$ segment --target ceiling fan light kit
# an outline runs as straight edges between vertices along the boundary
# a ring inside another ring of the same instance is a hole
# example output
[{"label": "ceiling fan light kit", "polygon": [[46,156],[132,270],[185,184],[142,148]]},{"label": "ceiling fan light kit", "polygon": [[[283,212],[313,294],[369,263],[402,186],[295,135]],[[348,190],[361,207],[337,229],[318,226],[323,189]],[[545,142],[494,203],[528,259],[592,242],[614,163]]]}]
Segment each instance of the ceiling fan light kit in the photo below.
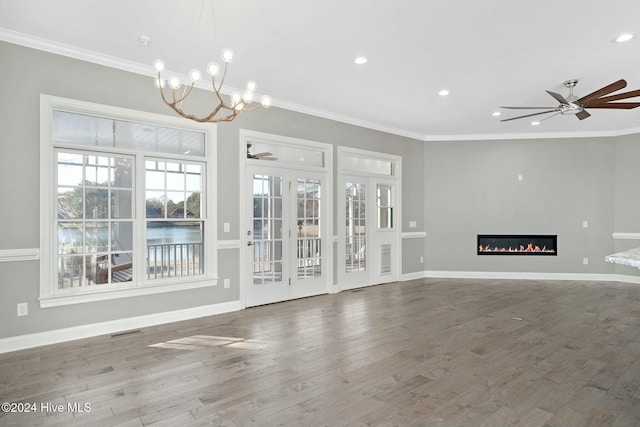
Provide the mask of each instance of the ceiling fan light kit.
[{"label": "ceiling fan light kit", "polygon": [[511,107],[505,106],[500,108],[508,109],[537,110],[543,109],[545,111],[504,119],[500,121],[504,122],[529,117],[546,114],[553,114],[541,120],[541,122],[559,114],[564,115],[574,115],[580,120],[584,120],[592,115],[585,109],[632,109],[640,106],[640,102],[614,102],[629,98],[640,97],[640,90],[635,90],[627,92],[610,95],[610,94],[626,87],[627,83],[623,78],[591,93],[579,99],[573,92],[573,88],[578,84],[578,79],[571,79],[564,82],[564,86],[569,89],[569,94],[566,98],[560,94],[550,91],[545,91],[560,104],[555,107]]}]

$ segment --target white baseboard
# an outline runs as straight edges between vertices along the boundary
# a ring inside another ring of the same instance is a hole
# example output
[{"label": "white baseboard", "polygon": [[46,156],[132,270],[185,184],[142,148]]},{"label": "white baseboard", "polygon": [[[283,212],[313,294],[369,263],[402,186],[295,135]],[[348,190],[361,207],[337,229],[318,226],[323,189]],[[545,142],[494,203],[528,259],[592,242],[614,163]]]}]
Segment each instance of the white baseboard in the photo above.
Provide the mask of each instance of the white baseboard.
[{"label": "white baseboard", "polygon": [[13,351],[97,336],[185,320],[203,317],[241,310],[242,306],[239,301],[227,302],[173,311],[134,317],[55,330],[0,339],[0,354]]},{"label": "white baseboard", "polygon": [[418,272],[408,273],[402,274],[401,278],[399,279],[402,281],[406,281],[419,279],[424,278],[426,277],[424,271],[420,271]]},{"label": "white baseboard", "polygon": [[566,273],[553,273],[521,272],[497,272],[475,271],[425,271],[425,277],[436,278],[463,278],[486,279],[506,279],[539,280],[573,280],[596,281],[614,281],[611,274]]},{"label": "white baseboard", "polygon": [[614,280],[613,278],[614,281],[623,282],[627,283],[640,284],[640,276],[632,276],[626,275],[614,274]]},{"label": "white baseboard", "polygon": [[423,278],[458,278],[481,279],[506,279],[529,280],[566,280],[589,281],[613,281],[629,283],[640,284],[640,276],[625,275],[617,274],[599,274],[577,273],[546,273],[524,272],[507,272],[465,271],[424,271],[412,273],[403,274],[401,280],[405,281]]}]

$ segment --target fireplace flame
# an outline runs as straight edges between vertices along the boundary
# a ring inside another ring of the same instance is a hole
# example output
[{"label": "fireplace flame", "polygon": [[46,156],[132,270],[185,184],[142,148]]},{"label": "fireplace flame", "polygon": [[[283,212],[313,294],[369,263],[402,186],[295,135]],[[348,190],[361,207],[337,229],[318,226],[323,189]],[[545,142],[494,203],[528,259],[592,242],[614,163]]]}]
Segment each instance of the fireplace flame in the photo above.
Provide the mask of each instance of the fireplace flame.
[{"label": "fireplace flame", "polygon": [[491,247],[490,245],[485,246],[481,244],[479,247],[479,252],[534,252],[551,253],[555,253],[555,249],[547,249],[546,245],[541,248],[537,245],[535,245],[530,241],[526,246],[521,244],[519,247],[501,247],[495,246]]}]

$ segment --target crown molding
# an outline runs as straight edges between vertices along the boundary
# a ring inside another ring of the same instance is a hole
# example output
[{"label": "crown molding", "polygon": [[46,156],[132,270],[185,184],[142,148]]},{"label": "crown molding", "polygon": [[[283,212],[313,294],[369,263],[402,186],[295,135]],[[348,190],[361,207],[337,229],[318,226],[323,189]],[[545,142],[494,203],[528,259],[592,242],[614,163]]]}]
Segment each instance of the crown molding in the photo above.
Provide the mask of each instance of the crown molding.
[{"label": "crown molding", "polygon": [[[425,135],[420,133],[388,126],[321,109],[273,98],[273,106],[292,111],[369,129],[417,140],[428,142],[483,140],[528,139],[584,138],[621,136],[640,133],[640,127],[613,131],[573,132],[540,133],[482,134],[440,135]],[[125,71],[152,77],[156,77],[156,70],[150,65],[144,65],[136,62],[57,42],[0,27],[0,41],[3,41],[60,55]],[[221,92],[227,95],[239,89],[224,85]],[[211,90],[205,83],[199,82],[195,86],[204,90]],[[186,80],[187,75],[176,73],[171,73]]]},{"label": "crown molding", "polygon": [[61,43],[18,32],[0,27],[0,40],[7,42],[24,46],[80,60],[110,67],[138,74],[148,75],[153,77],[155,74],[152,66],[144,66],[138,63],[126,60],[116,57]]},{"label": "crown molding", "polygon": [[485,134],[470,134],[448,135],[426,135],[422,141],[429,142],[463,141],[482,140],[491,140],[534,139],[557,139],[580,138],[616,137],[640,133],[640,127],[636,128],[632,128],[620,130],[598,131],[562,132],[528,133]]},{"label": "crown molding", "polygon": [[340,122],[382,132],[417,140],[424,141],[425,137],[423,134],[419,133],[383,125],[373,122],[355,118],[348,116],[316,108],[281,100],[277,100],[277,104],[274,100],[274,105],[281,108],[326,119]]}]

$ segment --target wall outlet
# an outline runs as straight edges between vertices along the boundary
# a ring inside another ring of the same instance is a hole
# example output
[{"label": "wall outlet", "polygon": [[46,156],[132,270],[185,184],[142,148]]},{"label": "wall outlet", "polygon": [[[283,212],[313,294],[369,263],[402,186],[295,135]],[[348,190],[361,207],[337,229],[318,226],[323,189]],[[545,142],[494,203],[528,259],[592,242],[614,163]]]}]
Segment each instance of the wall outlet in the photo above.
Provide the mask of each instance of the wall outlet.
[{"label": "wall outlet", "polygon": [[409,221],[409,228],[416,228],[417,226],[417,222],[415,221]]},{"label": "wall outlet", "polygon": [[226,222],[224,223],[223,224],[223,232],[227,233],[230,232],[230,223]]},{"label": "wall outlet", "polygon": [[28,303],[18,303],[17,306],[17,315],[18,317],[23,316],[27,316],[28,314]]},{"label": "wall outlet", "polygon": [[587,227],[588,229],[588,220],[587,222],[586,220],[582,222],[582,227],[586,229]]},{"label": "wall outlet", "polygon": [[421,264],[424,263],[424,257],[422,256],[420,256],[420,262]]},{"label": "wall outlet", "polygon": [[223,282],[224,289],[225,288],[230,288],[230,280],[229,278],[225,278]]},{"label": "wall outlet", "polygon": [[587,258],[583,258],[583,265],[588,265],[589,263],[589,259]]}]

